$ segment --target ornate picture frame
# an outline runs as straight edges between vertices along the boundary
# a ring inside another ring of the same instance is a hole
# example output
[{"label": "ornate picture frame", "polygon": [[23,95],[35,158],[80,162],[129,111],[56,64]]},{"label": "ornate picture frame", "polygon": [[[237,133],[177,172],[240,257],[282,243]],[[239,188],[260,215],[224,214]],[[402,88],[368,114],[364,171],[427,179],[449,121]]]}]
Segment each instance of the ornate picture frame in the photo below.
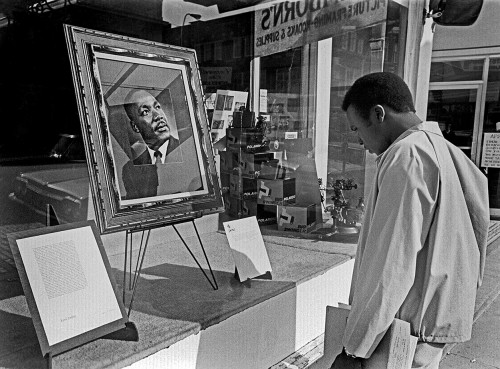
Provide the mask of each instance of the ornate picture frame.
[{"label": "ornate picture frame", "polygon": [[224,210],[209,131],[196,55],[194,50],[66,25],[65,30],[88,165],[93,203],[97,223],[102,233],[171,224]]}]

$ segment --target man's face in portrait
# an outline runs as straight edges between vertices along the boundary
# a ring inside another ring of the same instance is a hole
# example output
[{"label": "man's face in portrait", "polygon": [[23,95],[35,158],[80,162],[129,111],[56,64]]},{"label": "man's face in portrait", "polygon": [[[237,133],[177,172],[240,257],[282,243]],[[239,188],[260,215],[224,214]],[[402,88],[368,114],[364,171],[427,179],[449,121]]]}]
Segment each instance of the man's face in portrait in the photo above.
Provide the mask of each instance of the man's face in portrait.
[{"label": "man's face in portrait", "polygon": [[125,102],[130,104],[127,108],[127,112],[131,121],[135,124],[144,140],[150,147],[154,146],[159,147],[170,138],[170,128],[168,125],[166,115],[161,105],[156,99],[156,98],[146,91],[140,90],[132,93]]}]

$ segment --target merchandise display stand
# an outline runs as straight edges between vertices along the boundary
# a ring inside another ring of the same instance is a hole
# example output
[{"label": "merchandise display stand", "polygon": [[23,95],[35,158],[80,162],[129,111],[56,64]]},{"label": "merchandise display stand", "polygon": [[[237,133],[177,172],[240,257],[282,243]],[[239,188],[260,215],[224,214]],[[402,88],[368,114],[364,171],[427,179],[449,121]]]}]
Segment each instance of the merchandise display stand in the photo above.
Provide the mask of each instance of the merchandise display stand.
[{"label": "merchandise display stand", "polygon": [[[263,274],[256,277],[250,278],[253,279],[257,279],[272,280],[272,275],[270,271],[267,271],[267,272]],[[239,276],[237,269],[235,268],[234,278],[238,280],[240,279]]]},{"label": "merchandise display stand", "polygon": [[[132,294],[128,309],[128,317],[130,314],[134,300],[138,282],[142,269],[144,259],[149,241],[150,233],[154,226],[150,227],[140,227],[129,230],[126,231],[125,254],[124,261],[123,284],[123,303],[125,303],[125,299],[127,284],[127,269],[128,267],[129,275],[128,288]],[[184,245],[211,286],[214,290],[218,290],[218,285],[204,246],[195,223],[194,218],[181,221],[171,225]],[[192,222],[197,238],[202,250],[209,269],[212,279],[207,274],[194,254],[189,247],[176,227],[176,225],[188,222]],[[139,249],[136,262],[135,270],[132,274],[132,269],[133,235],[138,232],[142,233]]]}]

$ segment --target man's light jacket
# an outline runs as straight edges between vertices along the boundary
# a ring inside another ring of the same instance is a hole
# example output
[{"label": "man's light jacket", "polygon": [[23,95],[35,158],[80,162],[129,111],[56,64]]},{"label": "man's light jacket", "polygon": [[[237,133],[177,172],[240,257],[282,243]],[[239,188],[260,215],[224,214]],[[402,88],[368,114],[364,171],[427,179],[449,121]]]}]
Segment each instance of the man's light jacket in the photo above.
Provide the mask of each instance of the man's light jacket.
[{"label": "man's light jacket", "polygon": [[358,244],[349,301],[352,306],[343,340],[347,351],[359,357],[369,357],[381,339],[395,317],[410,322],[413,335],[418,336],[421,341],[446,343],[470,340],[473,319],[476,291],[482,279],[489,222],[489,209],[486,178],[472,162],[457,148],[444,139],[436,122],[424,122],[404,132],[377,160],[376,176],[367,205],[365,216]]}]

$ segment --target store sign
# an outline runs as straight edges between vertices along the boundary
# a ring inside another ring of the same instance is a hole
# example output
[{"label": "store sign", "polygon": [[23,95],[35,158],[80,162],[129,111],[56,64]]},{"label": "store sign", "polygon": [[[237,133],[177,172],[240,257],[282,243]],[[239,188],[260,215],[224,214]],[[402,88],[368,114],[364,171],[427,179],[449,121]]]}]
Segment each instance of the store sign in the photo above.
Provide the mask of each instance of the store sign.
[{"label": "store sign", "polygon": [[481,165],[483,167],[487,167],[500,168],[500,133],[485,133],[484,136]]},{"label": "store sign", "polygon": [[202,83],[205,88],[215,88],[227,85],[231,83],[232,73],[232,67],[200,67],[200,74]]},{"label": "store sign", "polygon": [[385,20],[387,15],[387,0],[299,0],[295,1],[282,1],[274,3],[268,7],[255,12],[255,25],[254,56],[263,56],[287,50],[334,36],[346,31],[368,26]]}]

